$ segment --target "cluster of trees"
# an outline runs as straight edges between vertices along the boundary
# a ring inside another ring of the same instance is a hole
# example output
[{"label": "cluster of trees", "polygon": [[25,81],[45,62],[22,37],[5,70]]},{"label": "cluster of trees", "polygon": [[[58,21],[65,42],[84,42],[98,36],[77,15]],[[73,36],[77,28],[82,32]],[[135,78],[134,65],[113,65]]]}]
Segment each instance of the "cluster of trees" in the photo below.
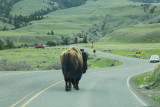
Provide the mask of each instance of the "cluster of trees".
[{"label": "cluster of trees", "polygon": [[52,29],[52,31],[47,33],[47,35],[54,35],[54,31]]},{"label": "cluster of trees", "polygon": [[159,3],[160,1],[160,0],[130,0],[128,1],[136,2],[149,3]]},{"label": "cluster of trees", "polygon": [[[47,41],[47,42],[43,44],[45,44],[48,46],[52,46],[63,45],[67,45],[79,43],[87,43],[88,42],[87,37],[86,35],[80,42],[79,38],[76,37],[62,36],[57,38],[55,36],[55,39]],[[27,44],[26,43],[24,44],[18,45],[20,46],[15,46],[13,41],[12,41],[8,39],[7,39],[4,41],[0,40],[0,50],[8,49],[17,48],[21,48],[32,47],[37,46],[42,44],[42,43]]]},{"label": "cluster of trees", "polygon": [[13,5],[19,1],[21,0],[0,0],[0,16],[3,17],[8,17],[10,14],[11,8],[12,10]]},{"label": "cluster of trees", "polygon": [[61,40],[57,41],[47,41],[46,45],[48,46],[52,46],[63,45],[67,45],[81,43],[88,43],[87,36],[81,41],[78,39],[78,37],[73,38],[69,37],[63,37],[62,35]]},{"label": "cluster of trees", "polygon": [[[95,42],[99,40],[99,39],[103,37],[108,33],[113,32],[113,30],[111,26],[108,22],[110,22],[112,19],[112,17],[108,15],[105,15],[100,23],[96,24],[93,24],[93,25],[89,27],[74,35],[76,37],[81,39],[82,40],[78,42],[80,43]],[[76,42],[76,39],[75,40]]]},{"label": "cluster of trees", "polygon": [[[42,16],[52,11],[52,10],[48,8],[45,10],[41,9],[41,10],[36,11],[32,14],[28,16],[17,15],[13,16],[9,15],[11,16],[8,16],[8,19],[4,18],[1,18],[1,20],[5,23],[9,23],[15,26],[15,30],[16,28],[20,28],[28,25],[29,22],[35,20],[39,20],[44,19],[44,16]],[[5,28],[1,29],[4,30],[8,30]]]},{"label": "cluster of trees", "polygon": [[156,6],[152,6],[151,8],[151,4],[141,4],[142,7],[143,5],[144,12],[147,13],[147,12],[151,14],[153,14],[156,8]]},{"label": "cluster of trees", "polygon": [[[10,15],[10,12],[14,4],[20,1],[21,0],[0,0],[0,20],[4,22],[5,23],[9,23],[14,25],[16,29],[17,28],[22,27],[28,25],[25,23],[27,23],[33,20],[38,20],[43,19],[43,15],[48,13],[54,10],[55,10],[57,9],[53,7],[52,9],[48,8],[37,11],[32,14],[28,16],[24,16],[20,15],[17,16],[17,15],[14,16]],[[7,28],[3,28],[3,30],[7,30]]]},{"label": "cluster of trees", "polygon": [[52,0],[50,1],[56,2],[61,6],[59,7],[66,8],[67,8],[79,6],[83,4],[86,4],[84,3],[88,0]]},{"label": "cluster of trees", "polygon": [[13,42],[8,39],[6,39],[6,43],[4,43],[1,39],[0,42],[0,50],[5,49],[10,49],[15,47]]},{"label": "cluster of trees", "polygon": [[143,21],[145,22],[143,23],[149,23],[150,24],[155,23],[159,23],[160,21],[160,20],[155,19],[157,20],[154,19],[155,15],[156,14],[154,14],[157,7],[156,5],[153,5],[149,3],[146,4],[145,2],[145,4],[141,4],[142,7],[145,14],[141,14],[143,15],[142,20]]}]

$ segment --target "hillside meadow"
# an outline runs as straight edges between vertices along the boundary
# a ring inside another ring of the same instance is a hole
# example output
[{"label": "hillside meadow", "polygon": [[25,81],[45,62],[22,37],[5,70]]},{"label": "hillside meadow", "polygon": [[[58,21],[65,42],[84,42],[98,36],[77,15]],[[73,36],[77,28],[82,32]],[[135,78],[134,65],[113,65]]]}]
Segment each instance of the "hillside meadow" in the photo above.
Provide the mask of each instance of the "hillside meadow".
[{"label": "hillside meadow", "polygon": [[[96,0],[98,1],[92,0],[87,0],[86,4],[76,7],[65,9],[58,10],[45,15],[45,19],[37,21],[32,21],[28,26],[21,28],[13,30],[4,31],[0,31],[0,39],[4,41],[7,37],[14,41],[16,45],[23,44],[30,44],[36,40],[39,44],[44,44],[46,41],[48,37],[47,33],[53,30],[55,35],[54,36],[50,36],[50,40],[54,40],[55,38],[56,37],[73,35],[84,31],[90,28],[95,24],[99,25],[105,21],[107,21],[106,28],[104,29],[108,29],[108,33],[106,36],[107,39],[109,34],[111,39],[112,36],[120,36],[116,34],[120,34],[123,35],[127,30],[128,36],[132,36],[132,32],[137,32],[138,35],[136,37],[139,41],[138,37],[143,38],[148,32],[145,30],[143,30],[143,33],[139,33],[139,31],[134,29],[139,29],[139,26],[132,26],[143,22],[144,17],[145,18],[146,14],[143,9],[144,8],[140,5],[143,3],[136,3],[130,2],[127,0]],[[25,2],[28,0],[24,0],[14,5],[11,14],[19,15],[20,13],[23,15],[31,14],[32,12],[42,8],[43,8],[48,5],[45,4],[49,1],[47,0],[44,1],[40,0],[35,0],[31,2]],[[155,4],[152,4],[152,6],[156,5],[157,7],[155,11],[150,20],[154,19],[158,19],[159,17],[160,8],[159,3]],[[154,25],[157,29],[157,32],[156,30],[157,35],[159,34],[157,24],[153,24],[152,27],[147,28],[153,33],[155,32]],[[30,6],[32,6],[32,9],[25,9],[29,7]],[[144,24],[143,27],[149,26]],[[40,38],[42,38],[47,38],[44,40]],[[39,5],[35,5],[36,2]],[[129,39],[129,41],[133,41],[131,40]],[[129,37],[125,39],[128,39]],[[125,28],[127,27],[128,29]]]},{"label": "hillside meadow", "polygon": [[160,39],[160,25],[159,23],[157,24],[140,24],[132,26],[125,27],[120,29],[116,30],[100,40],[99,42],[107,43],[109,42],[113,43],[111,42],[115,42],[117,41],[123,43],[159,43]]},{"label": "hillside meadow", "polygon": [[14,16],[15,15],[21,15],[26,16],[32,14],[36,11],[43,9],[45,9],[50,6],[47,4],[49,1],[50,0],[22,0],[20,1],[14,5],[10,13],[10,14]]}]

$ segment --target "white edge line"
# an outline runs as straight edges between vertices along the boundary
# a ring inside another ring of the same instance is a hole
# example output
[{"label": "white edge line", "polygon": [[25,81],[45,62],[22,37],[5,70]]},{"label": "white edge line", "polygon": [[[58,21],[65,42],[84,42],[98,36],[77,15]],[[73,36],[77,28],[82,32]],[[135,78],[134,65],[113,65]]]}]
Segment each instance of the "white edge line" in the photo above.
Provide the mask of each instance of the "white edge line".
[{"label": "white edge line", "polygon": [[[144,106],[149,106],[147,104],[138,97],[138,95],[136,95],[136,94],[131,88],[129,82],[130,80],[133,76],[140,75],[138,74],[130,76],[127,78],[127,85],[129,89],[129,90],[138,101]],[[141,74],[141,73],[140,72],[140,74]]]}]

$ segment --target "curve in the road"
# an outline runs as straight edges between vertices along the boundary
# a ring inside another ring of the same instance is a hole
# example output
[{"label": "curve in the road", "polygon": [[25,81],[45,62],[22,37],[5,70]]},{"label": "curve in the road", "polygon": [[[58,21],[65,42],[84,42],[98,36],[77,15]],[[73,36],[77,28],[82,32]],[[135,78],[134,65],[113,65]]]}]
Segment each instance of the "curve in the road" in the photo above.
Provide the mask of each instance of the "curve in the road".
[{"label": "curve in the road", "polygon": [[[0,93],[0,106],[6,107],[10,106],[13,107],[20,106],[27,107],[25,106],[32,107],[36,106],[41,107],[60,107],[65,105],[65,107],[82,107],[80,106],[87,107],[126,107],[153,106],[146,102],[144,98],[139,96],[131,87],[130,82],[130,78],[135,75],[154,69],[154,64],[150,64],[148,60],[139,59],[120,56],[97,51],[96,54],[100,56],[111,58],[123,61],[125,64],[117,67],[108,68],[94,69],[88,70],[86,74],[82,78],[80,82],[80,86],[81,90],[79,91],[73,91],[67,94],[64,90],[63,77],[61,71],[57,71],[53,72],[54,71],[31,72],[0,72],[0,86],[1,84]],[[85,49],[88,53],[93,54],[92,49]]]}]

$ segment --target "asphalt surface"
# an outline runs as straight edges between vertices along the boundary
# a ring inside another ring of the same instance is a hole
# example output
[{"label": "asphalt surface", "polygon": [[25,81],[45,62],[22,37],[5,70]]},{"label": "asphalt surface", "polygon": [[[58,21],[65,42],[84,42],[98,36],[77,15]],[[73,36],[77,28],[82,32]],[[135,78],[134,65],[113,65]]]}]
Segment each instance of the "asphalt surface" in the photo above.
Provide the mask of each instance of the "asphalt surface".
[{"label": "asphalt surface", "polygon": [[[0,107],[152,107],[156,105],[148,101],[146,97],[139,95],[137,91],[135,91],[130,83],[131,78],[136,75],[154,69],[155,64],[151,63],[147,60],[145,60],[120,56],[97,51],[96,55],[115,59],[123,61],[124,63],[123,65],[116,67],[97,69],[92,69],[87,71],[83,76],[79,83],[80,90],[73,89],[69,92],[65,92],[65,83],[63,80],[63,76],[61,71],[39,71],[31,72],[27,71],[17,72],[0,72]],[[85,49],[88,53],[93,54],[92,49]]]}]

